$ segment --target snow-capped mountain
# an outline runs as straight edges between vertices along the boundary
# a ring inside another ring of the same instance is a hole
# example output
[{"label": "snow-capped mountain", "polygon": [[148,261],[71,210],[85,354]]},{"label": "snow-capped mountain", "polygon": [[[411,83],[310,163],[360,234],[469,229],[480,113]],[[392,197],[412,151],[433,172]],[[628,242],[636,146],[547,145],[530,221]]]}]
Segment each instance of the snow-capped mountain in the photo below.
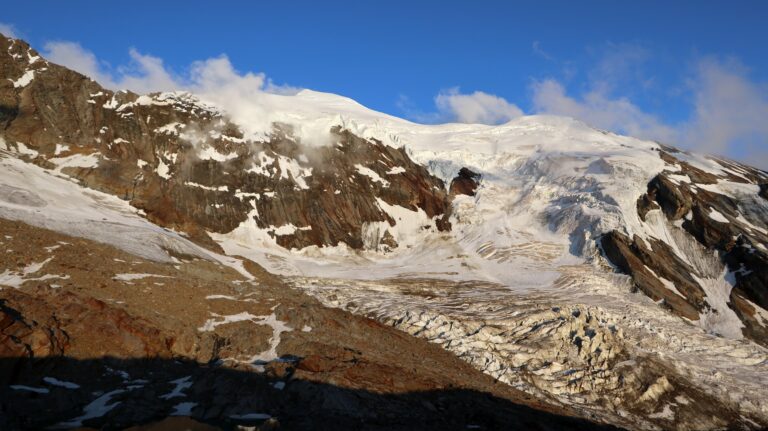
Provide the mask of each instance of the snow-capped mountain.
[{"label": "snow-capped mountain", "polygon": [[[768,424],[768,177],[768,173],[729,160],[680,151],[670,146],[609,133],[569,118],[528,115],[497,126],[462,124],[422,125],[379,113],[341,96],[304,90],[292,95],[265,94],[253,102],[263,116],[251,120],[186,92],[142,94],[106,90],[93,80],[46,61],[22,41],[0,37],[0,149],[6,157],[0,191],[0,216],[111,245],[148,259],[172,261],[185,255],[211,259],[242,271],[240,260],[254,262],[328,305],[367,316],[444,347],[486,374],[551,404],[575,409],[582,416],[628,428],[758,428]],[[65,198],[90,193],[89,200]]]}]

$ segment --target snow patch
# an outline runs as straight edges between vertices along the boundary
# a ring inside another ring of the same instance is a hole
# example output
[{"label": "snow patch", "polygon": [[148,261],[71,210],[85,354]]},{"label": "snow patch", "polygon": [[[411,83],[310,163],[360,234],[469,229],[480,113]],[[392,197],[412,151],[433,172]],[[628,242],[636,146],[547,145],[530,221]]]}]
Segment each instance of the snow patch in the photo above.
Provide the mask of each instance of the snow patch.
[{"label": "snow patch", "polygon": [[35,71],[31,70],[27,70],[21,77],[14,81],[14,80],[9,79],[13,84],[14,88],[22,88],[28,85],[34,79],[34,75]]},{"label": "snow patch", "polygon": [[166,179],[167,180],[171,178],[170,171],[170,167],[160,158],[158,158],[158,165],[156,169],[156,173],[162,178]]},{"label": "snow patch", "polygon": [[113,278],[113,280],[118,281],[133,281],[142,279],[147,278],[170,278],[172,277],[162,275],[143,273],[126,273],[122,274],[116,274]]},{"label": "snow patch", "polygon": [[64,381],[51,377],[43,377],[43,381],[51,385],[68,389],[76,389],[80,388],[80,385],[70,382]]},{"label": "snow patch", "polygon": [[214,191],[225,192],[229,190],[227,186],[207,186],[192,182],[185,182],[184,184],[187,186],[198,188],[210,191]]},{"label": "snow patch", "polygon": [[50,162],[56,165],[55,171],[60,172],[66,168],[95,168],[98,166],[100,159],[100,153],[96,152],[95,153],[85,154],[74,154],[66,157],[49,159]]},{"label": "snow patch", "polygon": [[42,394],[48,394],[50,391],[46,388],[42,388],[34,387],[23,385],[10,385],[10,388],[14,390],[32,392]]},{"label": "snow patch", "polygon": [[127,391],[126,390],[118,389],[106,393],[100,396],[84,407],[82,415],[67,421],[62,422],[51,427],[53,429],[67,429],[81,427],[84,421],[95,418],[102,417],[119,405],[119,401],[109,404],[113,397],[114,397]]},{"label": "snow patch", "polygon": [[172,391],[166,394],[160,396],[160,398],[166,400],[178,397],[185,397],[184,391],[192,386],[191,376],[187,376],[182,378],[171,381],[175,386]]},{"label": "snow patch", "polygon": [[212,160],[220,162],[225,162],[237,158],[238,154],[234,152],[227,154],[221,154],[218,150],[211,146],[207,146],[199,151],[197,155],[199,159],[204,160]]},{"label": "snow patch", "polygon": [[160,134],[179,135],[179,130],[185,126],[181,123],[177,122],[173,122],[157,128],[153,132]]},{"label": "snow patch", "polygon": [[56,144],[54,155],[60,155],[61,153],[66,152],[70,150],[70,147],[67,145],[60,144]]},{"label": "snow patch", "polygon": [[174,410],[171,412],[170,416],[192,416],[192,409],[198,405],[198,403],[192,402],[183,402],[174,406]]},{"label": "snow patch", "polygon": [[730,222],[724,215],[713,208],[710,208],[709,215],[710,218],[720,223],[730,223]]},{"label": "snow patch", "polygon": [[394,175],[401,174],[406,172],[406,169],[403,167],[399,166],[391,168],[387,173],[389,175]]},{"label": "snow patch", "polygon": [[358,173],[364,176],[368,177],[374,182],[378,182],[384,187],[389,187],[390,183],[386,180],[382,178],[374,171],[360,164],[356,164],[355,167]]}]

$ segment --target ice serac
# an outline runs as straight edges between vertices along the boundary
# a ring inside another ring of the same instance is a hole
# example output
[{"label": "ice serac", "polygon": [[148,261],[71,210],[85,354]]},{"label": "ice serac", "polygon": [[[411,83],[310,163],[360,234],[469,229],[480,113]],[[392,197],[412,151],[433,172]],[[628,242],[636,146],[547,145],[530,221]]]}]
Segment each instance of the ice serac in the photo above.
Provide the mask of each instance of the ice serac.
[{"label": "ice serac", "polygon": [[[263,140],[246,139],[239,127],[217,108],[204,103],[191,94],[181,92],[140,95],[125,91],[112,92],[86,77],[44,60],[23,41],[4,38],[0,40],[0,72],[9,79],[0,82],[0,121],[6,146],[37,164],[80,180],[86,186],[121,197],[145,212],[151,221],[186,233],[199,242],[216,248],[206,232],[225,234],[244,224],[252,223],[270,241],[287,249],[311,246],[335,246],[342,243],[355,250],[365,247],[364,227],[372,223],[399,224],[379,203],[425,213],[437,230],[447,230],[450,202],[443,182],[412,161],[404,149],[385,145],[373,139],[364,139],[343,128],[329,126],[321,132],[329,136],[330,145],[314,146],[304,144],[291,125],[277,124]],[[390,231],[380,228],[379,239],[392,244]],[[23,86],[13,84],[30,72],[35,76]]]}]

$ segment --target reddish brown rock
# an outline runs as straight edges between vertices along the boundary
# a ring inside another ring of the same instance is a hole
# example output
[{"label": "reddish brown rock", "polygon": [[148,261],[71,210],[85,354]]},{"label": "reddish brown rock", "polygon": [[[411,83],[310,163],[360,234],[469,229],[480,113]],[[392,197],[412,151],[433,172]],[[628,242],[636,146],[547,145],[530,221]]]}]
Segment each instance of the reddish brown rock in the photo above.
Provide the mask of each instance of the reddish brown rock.
[{"label": "reddish brown rock", "polygon": [[[624,273],[631,275],[638,289],[656,301],[663,301],[666,306],[682,316],[692,320],[699,320],[699,314],[705,307],[703,289],[690,277],[690,267],[679,259],[665,243],[658,241],[653,242],[651,251],[647,248],[642,240],[635,236],[632,240],[617,231],[613,231],[601,238],[600,243],[605,256]],[[685,298],[671,291],[657,277],[661,276],[675,283],[679,291],[684,294]],[[653,268],[654,273],[650,272],[648,268]]]},{"label": "reddish brown rock", "polygon": [[[47,288],[40,288],[31,294],[21,290],[15,290],[4,293],[0,338],[0,356],[17,356],[22,350],[27,357],[43,357],[64,355],[86,357],[108,354],[120,357],[141,357],[170,356],[170,347],[173,343],[173,336],[165,335],[141,319],[130,315],[125,311],[93,298],[80,296],[74,293]],[[69,351],[72,345],[78,347],[73,351]]]},{"label": "reddish brown rock", "polygon": [[480,184],[481,176],[480,174],[472,171],[466,167],[462,167],[459,171],[458,175],[453,179],[450,185],[450,193],[452,196],[459,195],[463,195],[474,196],[477,188]]},{"label": "reddish brown rock", "polygon": [[[754,318],[754,311],[746,300],[768,310],[768,253],[757,245],[768,246],[768,237],[760,227],[768,226],[768,213],[759,209],[760,202],[765,196],[766,172],[721,158],[711,158],[723,168],[722,177],[702,170],[674,156],[678,151],[667,147],[659,155],[668,165],[679,167],[679,170],[665,170],[650,181],[646,193],[638,198],[637,209],[640,218],[645,221],[649,212],[660,208],[670,223],[675,221],[704,248],[713,254],[717,252],[720,259],[733,273],[737,285],[732,291],[730,305],[745,324],[744,334],[761,344],[768,345],[768,333]],[[631,240],[619,232],[613,232],[600,239],[606,257],[623,272],[631,275],[637,287],[654,300],[664,300],[664,304],[680,315],[695,321],[707,305],[701,286],[691,275],[694,271],[685,262],[681,261],[664,241],[651,240],[647,247],[646,242],[636,237]],[[739,202],[714,188],[701,186],[717,184],[720,180],[760,186],[756,195]],[[684,299],[664,286],[659,277],[669,280],[684,295]],[[691,182],[678,180],[687,176]],[[715,211],[719,217],[712,217]]]}]

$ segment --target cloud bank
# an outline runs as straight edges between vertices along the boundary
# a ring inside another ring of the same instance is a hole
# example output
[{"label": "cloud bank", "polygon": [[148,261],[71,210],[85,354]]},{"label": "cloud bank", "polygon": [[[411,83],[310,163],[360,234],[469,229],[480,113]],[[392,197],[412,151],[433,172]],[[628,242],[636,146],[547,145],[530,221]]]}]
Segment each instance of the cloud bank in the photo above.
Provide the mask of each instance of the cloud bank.
[{"label": "cloud bank", "polygon": [[476,91],[470,94],[461,94],[458,88],[454,88],[439,93],[435,98],[436,107],[445,116],[457,122],[464,123],[499,124],[523,115],[523,111],[517,106],[500,97],[480,91]]},{"label": "cloud bank", "polygon": [[533,112],[538,113],[560,115],[572,117],[599,128],[628,134],[635,137],[673,142],[677,140],[678,131],[671,127],[662,123],[658,118],[645,112],[625,97],[612,98],[603,91],[591,91],[584,94],[578,99],[567,95],[564,85],[553,79],[548,79],[533,83]]},{"label": "cloud bank", "polygon": [[455,123],[487,124],[492,125],[505,123],[524,114],[523,110],[516,105],[499,96],[479,91],[471,93],[461,93],[458,87],[440,91],[434,98],[435,111],[429,112],[422,111],[413,105],[407,96],[401,95],[398,101],[397,105],[406,117],[418,122],[428,124]]}]

